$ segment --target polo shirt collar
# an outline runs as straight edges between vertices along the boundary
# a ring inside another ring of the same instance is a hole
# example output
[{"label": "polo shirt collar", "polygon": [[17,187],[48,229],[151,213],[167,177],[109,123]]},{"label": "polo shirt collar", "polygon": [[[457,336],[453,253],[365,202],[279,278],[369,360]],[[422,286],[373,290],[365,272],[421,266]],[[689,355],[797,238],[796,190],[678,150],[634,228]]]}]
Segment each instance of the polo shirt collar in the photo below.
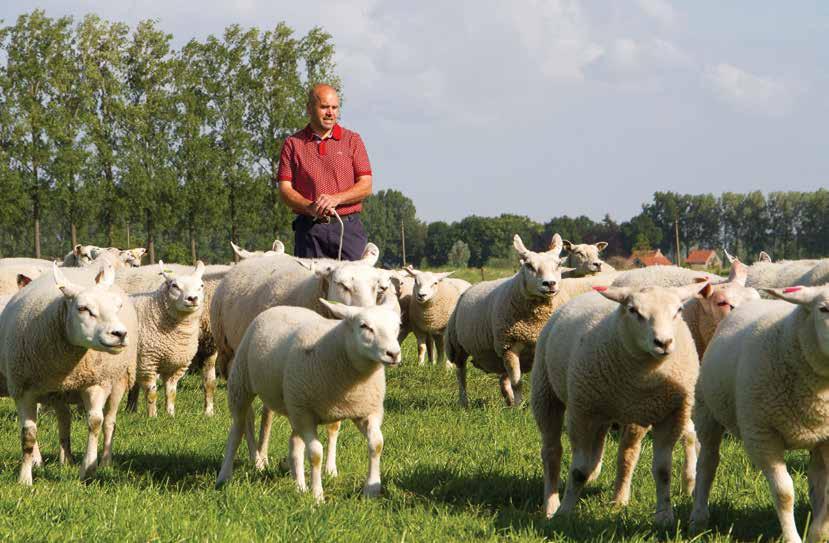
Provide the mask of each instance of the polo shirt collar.
[{"label": "polo shirt collar", "polygon": [[[341,141],[343,130],[339,124],[335,124],[331,132],[329,137],[337,141]],[[306,127],[307,134],[309,138],[314,139],[314,138],[321,139],[318,135],[314,133],[309,123]]]}]

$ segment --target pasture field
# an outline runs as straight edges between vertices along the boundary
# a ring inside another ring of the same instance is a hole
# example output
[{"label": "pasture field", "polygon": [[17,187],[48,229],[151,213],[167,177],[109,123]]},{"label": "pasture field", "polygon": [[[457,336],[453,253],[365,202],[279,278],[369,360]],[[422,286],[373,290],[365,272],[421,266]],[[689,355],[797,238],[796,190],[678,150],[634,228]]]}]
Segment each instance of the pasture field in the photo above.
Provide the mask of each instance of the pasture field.
[{"label": "pasture field", "polygon": [[[48,410],[42,413],[38,430],[45,466],[34,471],[34,487],[25,489],[16,483],[21,455],[16,415],[12,401],[0,398],[0,541],[339,541],[602,541],[689,540],[686,527],[692,499],[678,492],[682,453],[676,447],[672,485],[678,530],[656,531],[652,526],[655,492],[650,472],[651,442],[646,438],[629,506],[618,510],[610,507],[618,434],[610,433],[601,478],[588,489],[575,516],[547,521],[541,511],[542,476],[538,434],[529,405],[510,410],[503,406],[495,376],[469,370],[469,410],[458,408],[455,374],[440,367],[416,366],[416,347],[412,335],[403,343],[404,365],[387,371],[386,417],[383,426],[385,447],[381,462],[384,496],[372,501],[360,496],[367,469],[365,440],[350,421],[344,424],[339,443],[339,477],[322,479],[327,502],[317,507],[308,495],[298,495],[288,474],[276,466],[286,453],[289,428],[285,418],[275,419],[271,443],[271,468],[257,474],[248,460],[244,441],[238,451],[234,478],[222,491],[213,489],[230,425],[224,383],[220,380],[213,419],[202,416],[201,376],[188,374],[180,383],[175,420],[163,414],[156,420],[147,419],[143,400],[138,414],[120,412],[114,445],[115,464],[86,483],[78,481],[77,468],[58,466],[56,418]],[[702,537],[711,541],[768,540],[780,535],[766,481],[749,463],[739,444],[727,436],[723,442],[722,460],[712,494],[712,532]],[[796,516],[801,532],[808,521],[807,454],[799,451],[788,457],[797,492]],[[76,412],[73,423],[73,452],[77,462],[86,446],[86,422]],[[511,269],[486,268],[486,280],[511,275]],[[480,281],[480,270],[472,269],[456,275],[474,282]],[[570,458],[565,436],[564,483]]]}]

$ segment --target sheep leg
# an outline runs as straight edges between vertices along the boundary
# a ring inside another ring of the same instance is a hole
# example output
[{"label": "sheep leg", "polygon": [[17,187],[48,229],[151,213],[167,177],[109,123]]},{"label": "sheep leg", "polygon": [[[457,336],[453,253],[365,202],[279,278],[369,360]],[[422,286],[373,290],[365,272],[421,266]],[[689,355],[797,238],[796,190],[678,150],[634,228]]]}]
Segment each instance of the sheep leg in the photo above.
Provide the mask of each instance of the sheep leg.
[{"label": "sheep leg", "polygon": [[810,451],[809,482],[809,491],[813,514],[813,521],[808,536],[808,541],[825,541],[829,535],[829,517],[827,509],[827,474],[826,470],[829,463],[829,446],[823,444]]},{"label": "sheep leg", "polygon": [[297,488],[300,492],[306,492],[307,488],[305,480],[304,467],[304,456],[305,446],[303,441],[299,434],[292,432],[289,442],[289,454],[291,475],[295,481]]},{"label": "sheep leg", "polygon": [[595,455],[596,451],[594,447],[596,436],[604,425],[588,416],[575,415],[568,418],[568,434],[570,435],[573,457],[564,498],[558,511],[560,515],[571,513],[576,507],[582,491],[589,477],[595,470],[601,459]]},{"label": "sheep leg", "polygon": [[434,365],[437,361],[436,356],[436,347],[434,338],[431,333],[426,333],[426,342],[428,358],[430,364]]},{"label": "sheep leg", "polygon": [[106,400],[103,425],[104,441],[103,451],[100,464],[102,466],[109,466],[112,462],[112,445],[116,424],[117,411],[127,387],[127,377],[125,377],[114,385],[111,392]]},{"label": "sheep leg", "polygon": [[214,413],[214,396],[216,388],[216,363],[217,353],[215,352],[204,360],[202,371],[202,375],[204,394],[204,416],[212,416]]},{"label": "sheep leg", "polygon": [[248,409],[247,415],[245,419],[245,438],[250,460],[254,464],[256,471],[263,471],[267,466],[261,462],[258,453],[254,429],[254,413],[253,409]]},{"label": "sheep leg", "polygon": [[187,371],[187,366],[179,369],[176,373],[168,377],[165,381],[165,402],[167,414],[171,416],[175,416],[175,404],[177,393],[177,385],[179,381]]},{"label": "sheep leg", "polygon": [[336,477],[338,474],[336,462],[336,451],[338,436],[341,425],[341,421],[338,421],[327,425],[327,436],[326,465],[325,470],[327,476]]},{"label": "sheep leg", "polygon": [[689,527],[691,533],[699,533],[707,529],[709,520],[709,497],[720,459],[720,448],[724,429],[714,418],[703,403],[698,399],[694,408],[694,420],[697,434],[701,447],[696,470],[696,478],[694,492],[694,504],[690,518]]},{"label": "sheep leg", "polygon": [[229,481],[233,473],[233,463],[236,452],[241,441],[243,431],[251,410],[252,397],[244,397],[236,401],[229,402],[229,406],[231,411],[232,422],[225,450],[225,454],[215,487],[219,488]]},{"label": "sheep leg", "polygon": [[95,385],[81,391],[81,396],[87,416],[88,436],[87,447],[85,455],[80,468],[80,478],[85,479],[93,476],[97,468],[98,462],[98,443],[100,432],[102,428],[104,420],[103,409],[109,394],[102,387]]},{"label": "sheep leg", "polygon": [[[506,396],[507,401],[507,405],[521,406],[522,400],[521,369],[520,362],[520,355],[524,348],[524,344],[520,343],[516,343],[509,347],[504,354],[504,367],[509,380],[510,387],[507,390],[512,393]],[[513,395],[512,402],[509,401]],[[502,385],[502,392],[504,388]]]},{"label": "sheep leg", "polygon": [[384,442],[380,427],[382,422],[382,412],[360,419],[354,421],[366,438],[368,446],[369,466],[367,479],[363,491],[364,497],[375,497],[380,495],[381,491],[380,464],[380,457],[382,453]]},{"label": "sheep leg", "polygon": [[142,386],[136,382],[133,387],[129,390],[126,407],[126,411],[134,413],[138,411],[138,406],[140,393]]},{"label": "sheep leg", "polygon": [[598,458],[598,462],[593,470],[588,477],[587,483],[595,482],[601,474],[602,466],[602,462],[606,439],[607,434],[611,425],[607,424],[602,426],[596,434],[593,446],[593,453],[594,457]]},{"label": "sheep leg", "polygon": [[667,528],[673,527],[675,522],[670,496],[670,488],[673,448],[685,429],[685,420],[678,415],[661,422],[653,427],[653,451],[652,474],[655,482],[657,499],[655,518],[655,525]]},{"label": "sheep leg", "polygon": [[[784,444],[779,437],[769,432],[761,432],[764,442],[745,441],[745,446],[748,456],[761,470],[766,477],[775,502],[776,511],[781,527],[783,539],[788,542],[801,542],[796,526],[794,516],[794,489],[792,479],[787,471],[784,459]],[[746,430],[744,435],[755,436],[759,433]]]},{"label": "sheep leg", "polygon": [[689,419],[686,423],[686,426],[682,435],[681,440],[683,447],[684,455],[682,484],[680,488],[682,492],[691,495],[695,482],[697,458],[699,447],[695,429],[693,422]]},{"label": "sheep leg", "polygon": [[418,351],[418,365],[424,365],[426,356],[427,348],[427,344],[428,336],[423,332],[419,330],[415,330],[414,333],[416,339]]},{"label": "sheep leg", "polygon": [[534,387],[531,399],[533,414],[541,435],[542,444],[541,449],[541,457],[543,468],[544,490],[544,506],[546,517],[551,518],[559,508],[560,502],[558,487],[562,453],[561,436],[565,406],[553,392],[546,377],[544,376],[539,379],[534,379]]},{"label": "sheep leg", "polygon": [[148,382],[143,385],[147,402],[148,412],[148,416],[152,418],[157,417],[157,377],[155,376]]},{"label": "sheep leg", "polygon": [[499,375],[499,385],[501,393],[505,400],[507,406],[510,407],[515,406],[514,397],[512,388],[508,374],[504,373]]},{"label": "sheep leg", "polygon": [[299,418],[292,418],[292,426],[295,430],[301,436],[305,446],[306,451],[306,455],[310,464],[311,482],[311,489],[312,495],[316,502],[320,503],[324,500],[322,482],[322,470],[323,448],[318,438],[315,422],[307,416],[303,416]]},{"label": "sheep leg", "polygon": [[19,421],[20,428],[22,455],[22,460],[18,482],[23,485],[32,486],[32,471],[34,460],[34,452],[37,441],[37,401],[33,394],[27,391],[21,398],[15,398],[15,403]]},{"label": "sheep leg", "polygon": [[54,406],[58,423],[59,442],[60,446],[59,455],[59,463],[62,465],[73,463],[71,448],[71,413],[69,407],[65,402],[57,401]]},{"label": "sheep leg", "polygon": [[268,466],[268,454],[270,434],[274,416],[274,412],[265,405],[263,404],[261,412],[260,433],[259,439],[257,464],[261,463],[263,468]]},{"label": "sheep leg", "polygon": [[443,365],[445,369],[450,369],[452,366],[451,362],[447,359],[446,355],[445,344],[445,340],[443,332],[441,332],[433,336],[435,346],[436,350],[436,360],[438,365]]},{"label": "sheep leg", "polygon": [[468,408],[468,400],[466,387],[467,367],[466,367],[468,355],[462,353],[457,356],[457,359],[453,361],[456,367],[456,374],[459,390],[459,403],[462,408]]},{"label": "sheep leg", "polygon": [[649,428],[634,424],[627,424],[622,428],[618,450],[617,463],[617,471],[614,488],[613,504],[619,506],[626,506],[629,502],[633,474],[640,455],[642,441]]}]

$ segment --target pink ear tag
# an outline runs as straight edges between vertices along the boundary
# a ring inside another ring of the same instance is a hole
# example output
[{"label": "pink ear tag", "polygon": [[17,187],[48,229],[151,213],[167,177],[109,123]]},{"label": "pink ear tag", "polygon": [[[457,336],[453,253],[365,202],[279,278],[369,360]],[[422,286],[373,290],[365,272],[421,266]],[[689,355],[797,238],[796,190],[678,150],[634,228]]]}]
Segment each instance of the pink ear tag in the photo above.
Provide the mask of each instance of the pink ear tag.
[{"label": "pink ear tag", "polygon": [[598,292],[604,292],[608,290],[608,287],[604,286],[594,286],[593,289],[594,290]]},{"label": "pink ear tag", "polygon": [[791,293],[796,292],[802,290],[802,287],[798,286],[794,286],[796,287],[789,287],[784,289],[783,292],[784,293]]}]

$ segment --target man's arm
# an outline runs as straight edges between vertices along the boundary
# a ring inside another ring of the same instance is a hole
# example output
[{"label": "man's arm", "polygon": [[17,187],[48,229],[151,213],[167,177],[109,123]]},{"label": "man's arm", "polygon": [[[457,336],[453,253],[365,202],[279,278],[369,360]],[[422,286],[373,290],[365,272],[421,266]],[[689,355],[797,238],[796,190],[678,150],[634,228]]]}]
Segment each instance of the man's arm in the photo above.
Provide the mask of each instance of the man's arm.
[{"label": "man's arm", "polygon": [[315,216],[315,209],[312,209],[313,202],[303,196],[297,191],[293,187],[292,181],[282,180],[284,181],[279,181],[279,191],[282,199],[289,208],[298,213],[306,215]]},{"label": "man's arm", "polygon": [[318,196],[314,203],[314,211],[320,215],[331,215],[333,210],[338,206],[359,203],[372,193],[372,175],[364,175],[357,178],[354,185],[347,190],[336,194],[324,194]]}]

